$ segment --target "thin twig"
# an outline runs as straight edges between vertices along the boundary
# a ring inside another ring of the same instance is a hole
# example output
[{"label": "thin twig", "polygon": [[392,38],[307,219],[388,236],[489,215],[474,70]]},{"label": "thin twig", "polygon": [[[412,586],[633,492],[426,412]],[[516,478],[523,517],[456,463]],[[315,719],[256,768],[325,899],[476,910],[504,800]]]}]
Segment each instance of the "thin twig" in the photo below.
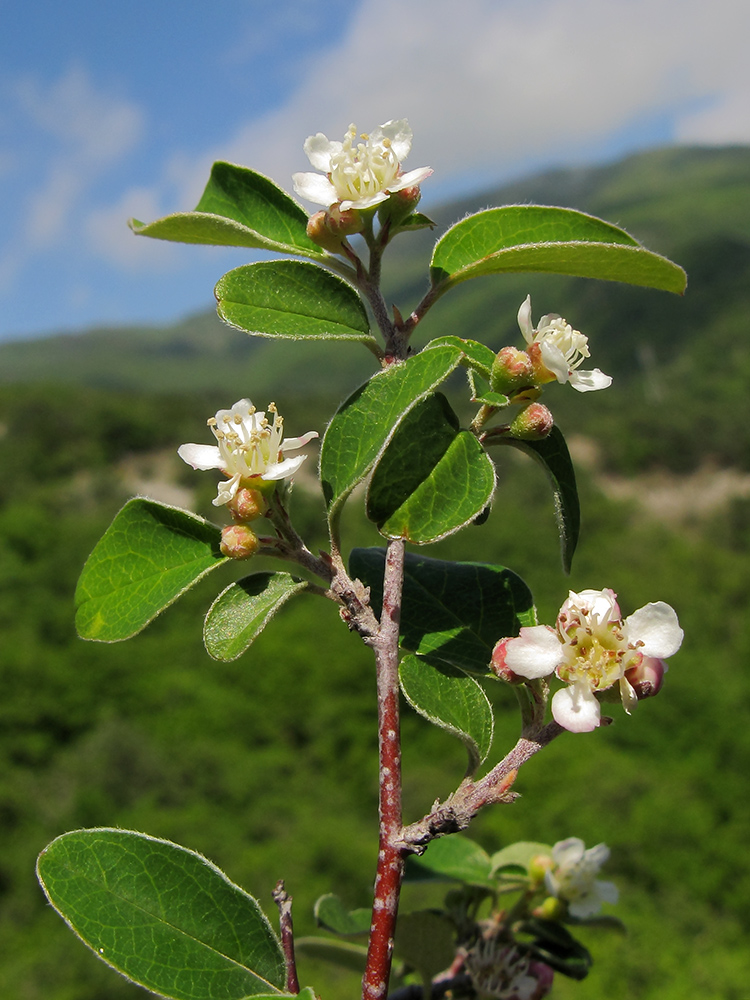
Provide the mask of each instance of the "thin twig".
[{"label": "thin twig", "polygon": [[286,982],[287,990],[292,994],[298,994],[300,990],[296,965],[292,913],[292,897],[285,891],[285,884],[283,880],[279,880],[272,894],[274,900],[279,910],[281,943],[286,965]]}]

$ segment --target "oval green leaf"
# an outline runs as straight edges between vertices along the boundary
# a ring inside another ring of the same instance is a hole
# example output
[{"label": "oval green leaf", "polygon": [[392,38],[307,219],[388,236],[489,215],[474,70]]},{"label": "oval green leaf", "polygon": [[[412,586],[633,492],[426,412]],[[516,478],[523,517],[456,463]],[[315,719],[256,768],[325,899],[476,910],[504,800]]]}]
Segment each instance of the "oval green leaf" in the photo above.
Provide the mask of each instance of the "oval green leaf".
[{"label": "oval green leaf", "polygon": [[183,243],[246,247],[313,257],[317,259],[331,259],[307,235],[308,214],[289,195],[268,178],[247,168],[220,161],[213,164],[209,180],[195,211],[172,214],[147,224],[131,219],[130,226],[134,234]]},{"label": "oval green leaf", "polygon": [[507,437],[499,438],[496,442],[488,439],[484,442],[487,447],[490,443],[500,443],[511,446],[529,455],[541,464],[547,473],[553,492],[555,514],[560,542],[563,567],[566,574],[570,571],[580,532],[580,506],[573,463],[563,435],[555,424],[547,437],[539,441],[523,441]]},{"label": "oval green leaf", "polygon": [[117,515],[88,558],[78,582],[75,596],[77,629],[82,638],[110,642],[128,638],[139,632],[156,616],[210,571],[228,560],[220,552],[220,530],[198,516],[174,507],[137,497],[128,502]]},{"label": "oval green leaf", "polygon": [[569,209],[530,205],[517,205],[486,210],[465,218],[448,230],[435,246],[431,264],[432,286],[442,286],[441,291],[467,279],[484,275],[513,272],[544,272],[617,281],[683,294],[686,286],[686,272],[666,258],[647,250],[625,231],[592,216]]},{"label": "oval green leaf", "polygon": [[424,854],[418,858],[414,857],[409,859],[407,870],[409,878],[423,879],[454,880],[484,887],[492,887],[490,858],[480,845],[464,836],[458,835],[450,835],[431,842]]},{"label": "oval green leaf", "polygon": [[491,872],[493,876],[505,868],[520,868],[527,872],[531,861],[538,855],[552,857],[552,848],[544,843],[523,841],[511,844],[492,855],[491,860]]},{"label": "oval green leaf", "polygon": [[367,496],[367,516],[376,523],[380,532],[387,537],[400,538],[419,544],[436,541],[458,530],[474,519],[490,502],[496,484],[494,466],[473,434],[459,429],[458,420],[442,393],[431,393],[416,403],[401,421],[375,467]]},{"label": "oval green leaf", "polygon": [[345,401],[334,416],[323,439],[320,458],[320,474],[323,491],[329,508],[329,515],[333,518],[352,489],[365,478],[401,419],[417,402],[438,385],[457,367],[462,356],[461,351],[451,345],[424,350],[407,361],[394,363],[376,374]]},{"label": "oval green leaf", "polygon": [[222,277],[215,287],[219,316],[230,325],[253,335],[267,337],[355,340],[376,347],[377,343],[370,333],[367,315],[359,296],[346,282],[317,265],[298,261],[283,260],[256,263],[236,268]]},{"label": "oval green leaf", "polygon": [[169,842],[130,831],[103,828],[77,831],[57,837],[40,855],[37,866],[38,879],[52,906],[99,958],[136,983],[172,1000],[238,1000],[252,996],[280,995],[285,986],[285,962],[279,943],[259,904],[203,856]]},{"label": "oval green leaf", "polygon": [[465,744],[469,757],[467,774],[472,775],[485,760],[491,747],[494,727],[493,713],[488,699],[479,682],[458,668],[446,664],[432,665],[420,657],[409,654],[402,661],[399,671],[401,689],[407,701],[416,711],[433,724],[459,738]]},{"label": "oval green leaf", "polygon": [[[531,592],[522,579],[507,568],[486,564],[453,562],[434,559],[408,552],[406,558],[400,629],[400,643],[403,648],[435,662],[447,664],[481,675],[488,673],[493,647],[499,639],[518,635],[520,627],[537,624]],[[372,605],[379,615],[382,602],[382,585],[386,552],[382,548],[354,549],[350,557],[350,573],[370,588]]]},{"label": "oval green leaf", "polygon": [[281,607],[295,594],[306,589],[308,583],[283,572],[265,572],[251,575],[229,586],[216,599],[207,613],[204,625],[204,641],[207,652],[216,660],[231,661],[239,657],[251,644]]},{"label": "oval green leaf", "polygon": [[338,896],[334,894],[325,894],[316,901],[314,908],[314,915],[318,925],[337,934],[344,936],[350,936],[368,933],[371,924],[372,914],[370,909],[363,908],[348,910]]}]

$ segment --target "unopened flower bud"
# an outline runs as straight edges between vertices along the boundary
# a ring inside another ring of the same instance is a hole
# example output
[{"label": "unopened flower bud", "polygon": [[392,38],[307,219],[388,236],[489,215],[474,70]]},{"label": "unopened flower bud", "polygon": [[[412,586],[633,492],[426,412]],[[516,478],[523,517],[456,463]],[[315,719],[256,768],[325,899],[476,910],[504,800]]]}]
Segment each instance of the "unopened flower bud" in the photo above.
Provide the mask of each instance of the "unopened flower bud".
[{"label": "unopened flower bud", "polygon": [[268,508],[266,499],[260,490],[251,488],[241,488],[227,505],[233,517],[239,522],[248,522],[264,516]]},{"label": "unopened flower bud", "polygon": [[554,970],[548,965],[542,962],[535,960],[531,960],[529,968],[529,975],[536,979],[536,987],[528,1000],[542,1000],[551,990],[554,978]]},{"label": "unopened flower bud", "polygon": [[557,380],[557,375],[546,366],[544,362],[540,343],[535,342],[529,345],[528,352],[532,369],[531,379],[534,384],[541,385]]},{"label": "unopened flower bud", "polygon": [[542,404],[534,402],[522,409],[509,426],[510,435],[520,440],[540,440],[548,436],[554,424],[554,420],[552,414],[548,408]]},{"label": "unopened flower bud", "polygon": [[337,203],[327,211],[320,211],[311,216],[307,224],[307,235],[316,243],[324,249],[334,253],[341,253],[343,243],[347,236],[362,232],[362,222],[360,212],[354,209],[341,210]]},{"label": "unopened flower bud", "polygon": [[643,657],[640,663],[626,670],[625,677],[633,689],[639,701],[655,695],[659,692],[663,683],[664,674],[668,671],[668,664],[663,660],[652,657]]},{"label": "unopened flower bud", "polygon": [[533,857],[529,864],[528,870],[530,878],[535,882],[543,882],[546,872],[550,870],[554,865],[552,857],[546,854],[540,854]]},{"label": "unopened flower bud", "polygon": [[387,222],[394,228],[399,226],[415,210],[421,199],[421,191],[419,186],[415,185],[392,193],[388,199],[379,206],[378,213],[382,225]]},{"label": "unopened flower bud", "polygon": [[517,674],[507,666],[505,660],[508,643],[511,641],[508,637],[499,641],[494,647],[490,665],[492,670],[498,678],[510,684],[518,684],[523,683],[525,679]]},{"label": "unopened flower bud", "polygon": [[220,547],[222,554],[232,559],[248,559],[254,555],[260,545],[258,537],[246,524],[236,524],[222,528]]},{"label": "unopened flower bud", "polygon": [[493,364],[490,377],[490,386],[493,391],[511,396],[528,387],[535,385],[534,373],[531,358],[527,352],[510,346],[502,349],[497,355]]},{"label": "unopened flower bud", "polygon": [[558,920],[565,915],[566,907],[564,902],[557,898],[552,896],[548,896],[544,900],[533,912],[536,917],[547,920]]}]

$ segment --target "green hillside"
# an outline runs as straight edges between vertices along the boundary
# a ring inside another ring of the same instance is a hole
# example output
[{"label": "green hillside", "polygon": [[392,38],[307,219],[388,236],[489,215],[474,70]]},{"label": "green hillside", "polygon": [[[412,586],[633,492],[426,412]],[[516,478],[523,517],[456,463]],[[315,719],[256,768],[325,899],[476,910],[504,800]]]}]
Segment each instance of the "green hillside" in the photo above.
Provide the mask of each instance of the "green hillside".
[{"label": "green hillside", "polygon": [[[247,654],[233,664],[210,661],[201,645],[201,615],[236,570],[204,582],[132,641],[112,646],[80,642],[73,633],[72,592],[85,557],[124,500],[142,490],[216,518],[212,473],[195,474],[174,455],[180,442],[204,440],[206,416],[243,395],[276,399],[290,427],[323,429],[326,413],[371,370],[371,356],[356,346],[257,342],[200,315],[166,329],[105,330],[0,346],[0,973],[0,996],[15,1000],[137,1000],[144,992],[121,981],[78,944],[44,902],[33,877],[34,856],[64,830],[99,825],[141,829],[202,851],[270,908],[270,890],[281,875],[295,898],[295,923],[302,934],[313,931],[312,903],[324,891],[338,891],[352,907],[368,905],[376,847],[376,771],[373,680],[369,656],[330,606],[307,596],[284,610]],[[750,338],[744,322],[750,279],[750,149],[684,150],[649,152],[603,168],[553,172],[435,212],[423,205],[442,227],[468,210],[506,200],[569,204],[615,221],[688,268],[691,286],[683,299],[608,284],[521,276],[471,282],[435,307],[423,334],[477,335],[498,346],[519,340],[514,313],[530,290],[536,315],[556,309],[591,337],[593,362],[616,379],[607,392],[580,395],[554,385],[544,397],[580,454],[583,537],[570,579],[560,573],[550,495],[539,468],[508,459],[500,464],[500,488],[489,522],[430,548],[429,554],[505,563],[529,580],[544,620],[552,616],[569,588],[613,586],[626,614],[653,599],[675,606],[687,636],[659,697],[591,736],[563,737],[522,770],[519,802],[485,813],[471,834],[491,850],[521,838],[551,841],[573,835],[613,848],[607,876],[618,883],[628,935],[589,933],[595,968],[583,984],[556,980],[552,1000],[685,1000],[740,1000],[748,994],[750,759],[748,659],[750,655],[750,493],[745,475],[750,465]],[[412,820],[455,785],[464,770],[461,744],[408,712],[405,717],[405,813]],[[295,521],[307,537],[322,544],[322,502],[301,474],[293,494]],[[395,243],[390,286],[392,299],[408,309],[420,295],[419,278]],[[497,691],[497,754],[514,741],[516,722],[507,690]],[[326,991],[328,969],[302,969],[327,1000],[350,997],[353,981],[343,978]],[[354,511],[345,516],[348,539],[379,545],[379,535]],[[432,236],[419,234],[425,262]]]}]

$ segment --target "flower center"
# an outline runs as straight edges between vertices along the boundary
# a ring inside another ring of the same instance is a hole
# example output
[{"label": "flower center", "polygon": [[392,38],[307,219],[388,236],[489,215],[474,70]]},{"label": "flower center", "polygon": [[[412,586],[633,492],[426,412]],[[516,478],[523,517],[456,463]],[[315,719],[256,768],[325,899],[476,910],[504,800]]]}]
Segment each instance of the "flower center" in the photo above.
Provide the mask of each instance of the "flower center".
[{"label": "flower center", "polygon": [[592,691],[605,690],[617,682],[622,676],[626,668],[631,665],[634,651],[625,638],[619,621],[610,621],[597,623],[584,616],[571,615],[567,622],[557,625],[563,646],[563,662],[557,670],[559,678],[570,683],[584,682]]},{"label": "flower center", "polygon": [[267,471],[269,465],[278,462],[283,434],[283,420],[277,413],[275,404],[271,403],[267,410],[274,415],[272,424],[263,413],[259,415],[253,406],[245,415],[235,411],[223,414],[220,425],[215,418],[210,418],[208,423],[218,442],[219,449],[226,466],[226,473],[230,478],[239,475],[242,479],[260,476]]},{"label": "flower center", "polygon": [[391,140],[385,137],[379,141],[373,141],[365,133],[359,137],[365,141],[356,144],[356,128],[351,125],[343,142],[341,151],[331,156],[330,179],[341,201],[355,201],[375,195],[385,190],[397,180],[400,168],[399,162],[391,148]]},{"label": "flower center", "polygon": [[576,369],[584,359],[590,357],[590,352],[588,348],[588,338],[573,328],[561,318],[550,319],[546,325],[538,330],[534,340],[538,342],[546,341],[559,349],[565,358],[570,369]]}]

